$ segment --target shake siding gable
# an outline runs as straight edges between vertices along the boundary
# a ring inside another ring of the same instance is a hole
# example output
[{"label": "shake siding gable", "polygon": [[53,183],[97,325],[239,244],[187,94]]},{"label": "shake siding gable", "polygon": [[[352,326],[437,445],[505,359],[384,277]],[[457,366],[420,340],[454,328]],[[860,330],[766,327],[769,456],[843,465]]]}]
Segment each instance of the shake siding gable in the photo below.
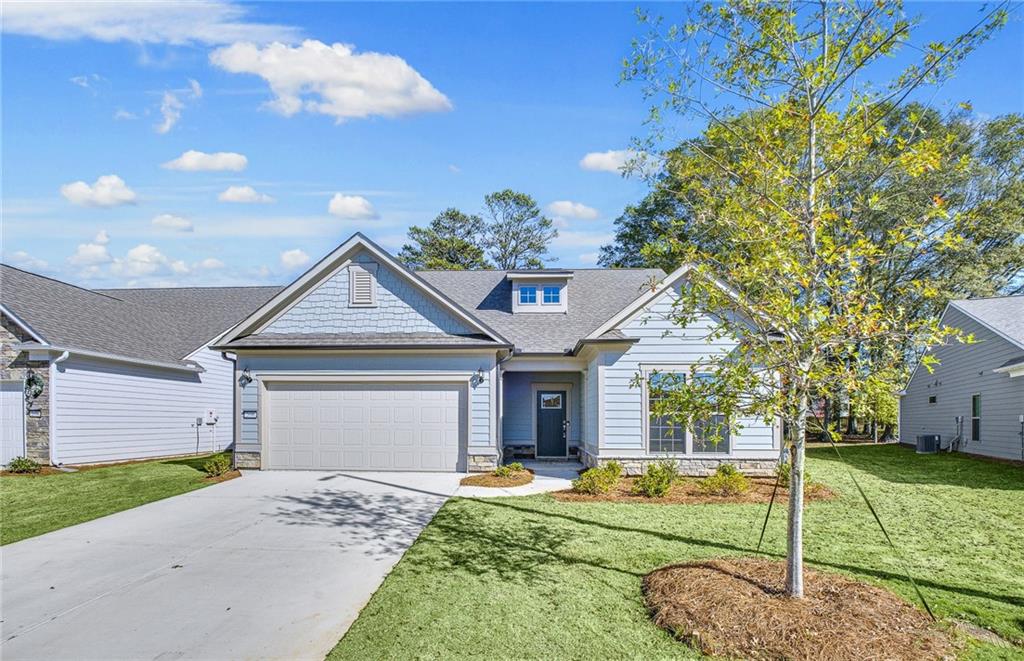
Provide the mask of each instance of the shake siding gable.
[{"label": "shake siding gable", "polygon": [[[323,282],[305,294],[303,298],[266,326],[260,333],[361,334],[467,334],[475,332],[416,287],[380,263],[375,276],[376,298],[373,307],[350,307],[350,270],[346,265]],[[372,255],[361,251],[352,261],[358,263],[371,263]]]},{"label": "shake siding gable", "polygon": [[[961,445],[962,450],[970,453],[1006,459],[1022,459],[1019,416],[1024,414],[1024,377],[1011,378],[1006,374],[992,371],[1007,361],[1024,354],[1024,350],[995,333],[951,305],[943,319],[944,324],[974,335],[976,344],[955,343],[939,347],[930,352],[941,362],[930,372],[922,366],[916,370],[900,401],[900,436],[903,443],[915,443],[919,434],[941,434],[943,445],[948,444],[956,435],[955,416],[964,416],[964,441]],[[971,402],[974,394],[981,394],[981,441],[971,441]],[[927,403],[930,396],[936,397],[935,405]]]},{"label": "shake siding gable", "polygon": [[[689,365],[717,354],[728,353],[737,343],[723,338],[708,342],[708,335],[717,322],[705,314],[684,330],[670,320],[678,287],[668,290],[646,308],[621,324],[618,330],[637,341],[627,349],[619,351],[602,351],[598,360],[604,367],[604,441],[601,452],[646,453],[644,428],[647,422],[644,418],[642,385],[634,385],[634,380],[644,367],[679,365]],[[744,428],[733,436],[733,454],[752,452],[769,456],[777,449],[773,427],[760,419],[750,418],[739,421]]]}]

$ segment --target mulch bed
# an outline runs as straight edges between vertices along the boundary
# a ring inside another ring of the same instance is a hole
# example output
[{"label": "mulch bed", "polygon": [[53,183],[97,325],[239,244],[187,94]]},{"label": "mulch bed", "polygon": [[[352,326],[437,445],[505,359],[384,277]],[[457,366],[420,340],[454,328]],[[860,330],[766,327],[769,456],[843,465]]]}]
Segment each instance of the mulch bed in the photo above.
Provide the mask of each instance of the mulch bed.
[{"label": "mulch bed", "polygon": [[208,483],[218,483],[241,477],[242,473],[238,469],[228,471],[218,476],[208,476],[204,478],[204,481]]},{"label": "mulch bed", "polygon": [[11,472],[6,470],[0,471],[0,477],[37,477],[58,474],[66,472],[51,466],[41,466],[40,471],[33,473],[19,473]]},{"label": "mulch bed", "polygon": [[785,565],[780,561],[752,559],[719,559],[675,565],[656,570],[644,578],[643,586],[646,603],[654,622],[680,640],[714,657],[775,660],[785,659],[845,661],[886,660],[933,660],[954,658],[955,650],[950,635],[933,624],[927,615],[887,590],[833,574],[804,569],[804,599],[793,599],[783,596]]},{"label": "mulch bed", "polygon": [[[643,503],[648,504],[703,504],[766,503],[770,501],[775,482],[775,478],[750,478],[750,487],[748,491],[734,496],[725,496],[706,494],[699,489],[698,485],[700,480],[696,478],[682,478],[672,486],[668,494],[662,498],[651,498],[641,495],[633,495],[631,491],[635,478],[627,477],[620,479],[616,487],[608,493],[595,495],[575,493],[571,490],[556,491],[551,495],[558,500],[570,502],[588,502],[595,501]],[[815,487],[806,489],[804,496],[805,501],[828,500],[836,495],[822,484]],[[776,496],[776,503],[785,503],[788,499],[788,490],[780,487]]]},{"label": "mulch bed", "polygon": [[474,474],[466,477],[460,481],[460,485],[465,486],[472,486],[498,488],[504,488],[520,486],[527,484],[533,481],[534,477],[533,473],[528,470],[515,472],[510,477],[500,477],[495,475],[491,472]]}]

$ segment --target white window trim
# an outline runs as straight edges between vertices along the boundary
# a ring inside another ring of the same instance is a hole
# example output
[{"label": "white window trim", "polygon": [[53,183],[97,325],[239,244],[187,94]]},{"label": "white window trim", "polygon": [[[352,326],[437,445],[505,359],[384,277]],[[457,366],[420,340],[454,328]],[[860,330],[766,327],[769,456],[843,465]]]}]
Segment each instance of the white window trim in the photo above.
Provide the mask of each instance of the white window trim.
[{"label": "white window trim", "polygon": [[[562,300],[563,287],[559,285],[551,284],[540,285],[539,292],[540,296],[538,297],[538,301],[541,305],[554,306],[562,306]],[[556,301],[548,302],[544,300],[545,296],[545,290],[550,288],[555,289],[557,299]]]},{"label": "white window trim", "polygon": [[[377,275],[378,265],[375,263],[363,262],[353,262],[348,266],[349,284],[349,298],[348,307],[362,308],[377,307]],[[371,281],[370,296],[370,302],[357,302],[355,299],[355,271],[362,271],[369,275]]]},{"label": "white window trim", "polygon": [[670,364],[641,364],[640,369],[643,377],[641,415],[643,451],[646,455],[653,456],[687,457],[702,458],[722,458],[734,456],[735,438],[730,429],[729,452],[693,452],[693,430],[685,428],[684,441],[684,452],[653,452],[650,448],[650,410],[648,381],[651,374],[655,372],[670,372],[683,374],[686,378],[690,378],[691,363],[674,363]]},{"label": "white window trim", "polygon": [[[539,288],[535,285],[530,285],[520,286],[516,289],[519,306],[533,306],[538,305],[540,299],[538,298]],[[524,290],[529,290],[533,289],[533,296],[534,300],[531,302],[527,301],[523,301],[523,294]]]},{"label": "white window trim", "polygon": [[[971,402],[970,406],[971,416],[969,416],[971,425],[970,432],[970,438],[971,442],[982,442],[981,425],[982,415],[974,416],[974,398],[977,397],[979,401],[979,409],[981,409],[982,403],[981,397],[983,393],[977,392],[971,394]],[[978,420],[978,426],[979,430],[978,437],[974,438],[973,428],[974,430],[974,420]]]}]

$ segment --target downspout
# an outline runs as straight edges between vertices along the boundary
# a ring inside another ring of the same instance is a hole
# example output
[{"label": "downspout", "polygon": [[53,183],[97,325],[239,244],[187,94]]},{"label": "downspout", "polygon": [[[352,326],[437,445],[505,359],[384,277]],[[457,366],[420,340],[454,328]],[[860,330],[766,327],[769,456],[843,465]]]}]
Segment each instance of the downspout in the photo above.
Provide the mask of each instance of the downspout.
[{"label": "downspout", "polygon": [[239,413],[237,370],[237,355],[230,357],[228,352],[221,351],[222,358],[232,363],[232,393],[233,401],[231,415],[231,446],[232,451],[231,456],[231,470],[237,470],[236,457],[236,433],[238,429],[237,421],[236,417]]},{"label": "downspout", "polygon": [[49,457],[51,465],[60,467],[60,464],[56,450],[56,440],[57,442],[55,421],[56,413],[56,399],[55,394],[58,370],[56,366],[69,358],[70,352],[65,350],[61,355],[50,361],[48,369],[49,406],[48,407],[48,431],[49,441],[48,445]]}]

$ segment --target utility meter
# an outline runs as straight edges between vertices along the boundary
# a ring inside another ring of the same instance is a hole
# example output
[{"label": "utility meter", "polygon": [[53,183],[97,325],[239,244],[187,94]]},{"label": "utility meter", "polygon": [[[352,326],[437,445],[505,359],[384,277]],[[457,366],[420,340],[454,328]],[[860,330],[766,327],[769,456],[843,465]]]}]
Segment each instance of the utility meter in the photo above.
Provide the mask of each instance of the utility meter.
[{"label": "utility meter", "polygon": [[218,417],[215,409],[211,408],[205,409],[204,421],[206,425],[214,425],[218,422]]}]

